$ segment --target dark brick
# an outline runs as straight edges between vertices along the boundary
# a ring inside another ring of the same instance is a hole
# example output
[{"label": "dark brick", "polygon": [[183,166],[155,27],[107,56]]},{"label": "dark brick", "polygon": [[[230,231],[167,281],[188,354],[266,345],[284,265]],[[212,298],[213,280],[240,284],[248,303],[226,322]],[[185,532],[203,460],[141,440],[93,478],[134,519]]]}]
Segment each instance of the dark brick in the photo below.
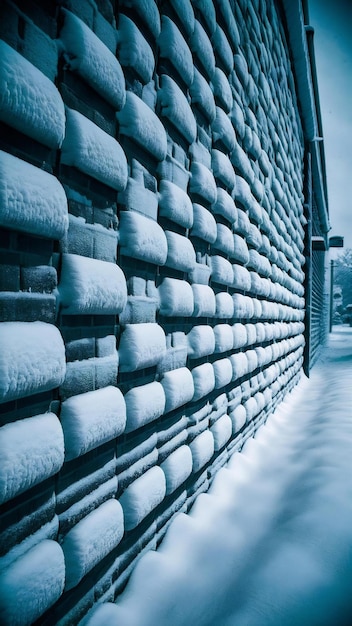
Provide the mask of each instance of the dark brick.
[{"label": "dark brick", "polygon": [[87,359],[95,357],[95,338],[91,337],[92,338],[86,338],[70,341],[66,345],[66,358],[68,362]]},{"label": "dark brick", "polygon": [[[9,230],[4,228],[0,228],[0,247],[5,249],[10,248],[12,241],[12,232]],[[1,124],[0,126],[0,134],[1,132]],[[4,261],[6,262],[5,258]]]},{"label": "dark brick", "polygon": [[49,266],[36,266],[32,267],[25,267],[21,268],[21,289],[25,291],[29,291],[43,293],[51,293],[57,286],[57,277],[56,268]]},{"label": "dark brick", "polygon": [[118,364],[117,357],[114,361],[112,358],[107,368],[105,361],[104,363],[102,359],[97,358],[95,362],[95,387],[96,389],[105,387],[110,385],[115,387],[117,383],[118,371]]},{"label": "dark brick", "polygon": [[56,0],[17,0],[17,4],[21,10],[28,15],[30,19],[34,21],[36,25],[54,39],[57,33],[55,16],[56,16]]},{"label": "dark brick", "polygon": [[129,296],[127,304],[123,311],[119,317],[120,324],[125,324],[149,322],[155,322],[156,318],[157,302],[149,298],[140,296]]},{"label": "dark brick", "polygon": [[103,16],[108,22],[112,23],[114,15],[113,3],[108,0],[97,0],[96,3],[98,8],[100,12]]},{"label": "dark brick", "polygon": [[20,288],[20,270],[19,266],[15,265],[7,265],[3,264],[5,265],[0,265],[0,291],[10,291],[17,292]]},{"label": "dark brick", "polygon": [[39,530],[45,524],[51,521],[55,514],[54,480],[51,479],[26,492],[25,498],[21,495],[9,502],[8,507],[6,512],[2,513],[2,531],[0,535],[0,554],[3,555],[16,544],[22,541],[31,534]]},{"label": "dark brick", "polygon": [[[50,258],[53,252],[53,241],[48,239],[41,238],[27,234],[23,233],[18,233],[17,243],[18,247],[21,252],[31,254],[44,258]],[[23,264],[27,265],[32,265],[34,264],[29,262]]]},{"label": "dark brick", "polygon": [[60,389],[60,395],[62,400],[63,400],[71,396],[94,390],[95,386],[95,369],[93,360],[85,360],[77,362],[67,363],[66,377]]},{"label": "dark brick", "polygon": [[41,321],[51,323],[55,323],[56,315],[56,298],[52,295],[43,295],[28,293],[16,292],[2,292],[0,295],[0,317],[1,321],[25,321],[29,322],[36,321]]},{"label": "dark brick", "polygon": [[100,127],[106,132],[115,137],[116,132],[117,122],[114,109],[78,75],[64,69],[62,72],[62,81],[60,85],[60,89],[64,102],[70,107],[77,110]]}]

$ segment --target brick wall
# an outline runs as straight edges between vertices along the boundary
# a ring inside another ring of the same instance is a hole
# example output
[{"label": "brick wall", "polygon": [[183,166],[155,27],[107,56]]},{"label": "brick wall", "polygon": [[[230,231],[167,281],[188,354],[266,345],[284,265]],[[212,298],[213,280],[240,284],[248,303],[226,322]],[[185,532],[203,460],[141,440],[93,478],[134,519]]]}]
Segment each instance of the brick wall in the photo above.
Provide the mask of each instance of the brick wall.
[{"label": "brick wall", "polygon": [[303,136],[284,29],[274,1],[176,0],[153,2],[69,0],[3,2],[0,9],[1,149],[0,215],[1,231],[1,431],[4,460],[0,465],[2,581],[0,600],[5,624],[76,625],[96,602],[115,601],[141,554],[157,547],[176,512],[189,510],[198,494],[207,490],[215,474],[241,446],[296,383],[303,369],[304,295]]}]

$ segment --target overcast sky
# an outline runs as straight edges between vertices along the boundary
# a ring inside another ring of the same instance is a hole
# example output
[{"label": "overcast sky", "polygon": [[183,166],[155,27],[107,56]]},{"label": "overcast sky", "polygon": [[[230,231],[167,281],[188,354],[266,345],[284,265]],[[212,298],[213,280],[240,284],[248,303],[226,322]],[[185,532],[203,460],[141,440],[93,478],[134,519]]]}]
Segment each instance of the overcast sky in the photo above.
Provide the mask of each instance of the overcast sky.
[{"label": "overcast sky", "polygon": [[330,221],[332,228],[330,235],[344,235],[346,247],[352,248],[352,0],[309,0],[310,22],[315,31],[314,41],[321,110],[322,116],[327,175]]}]

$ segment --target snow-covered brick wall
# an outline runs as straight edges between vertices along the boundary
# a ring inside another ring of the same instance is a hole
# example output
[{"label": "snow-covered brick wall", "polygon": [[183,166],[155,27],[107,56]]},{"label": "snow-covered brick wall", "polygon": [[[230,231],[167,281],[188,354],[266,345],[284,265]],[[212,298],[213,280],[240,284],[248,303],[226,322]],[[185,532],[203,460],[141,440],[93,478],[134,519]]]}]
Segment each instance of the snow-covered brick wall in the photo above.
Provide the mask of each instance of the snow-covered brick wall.
[{"label": "snow-covered brick wall", "polygon": [[115,620],[114,604],[142,553],[159,545],[172,519],[179,511],[188,512],[199,494],[206,491],[233,451],[240,448],[300,377],[304,353],[305,280],[304,143],[286,33],[275,1],[183,0],[140,0],[27,3],[6,0],[2,9],[5,26],[0,27],[0,119],[4,128],[0,165],[0,223],[4,232],[0,242],[0,380],[2,457],[0,491],[5,504],[1,603],[5,624],[80,626]]}]

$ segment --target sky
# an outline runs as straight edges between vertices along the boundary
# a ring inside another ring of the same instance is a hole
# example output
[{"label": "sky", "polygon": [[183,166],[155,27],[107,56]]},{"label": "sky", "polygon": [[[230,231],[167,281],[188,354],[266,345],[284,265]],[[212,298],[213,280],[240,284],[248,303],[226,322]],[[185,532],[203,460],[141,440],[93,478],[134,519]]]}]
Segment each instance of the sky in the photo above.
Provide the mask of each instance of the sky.
[{"label": "sky", "polygon": [[352,0],[309,0],[310,23],[315,30],[314,43],[322,120],[327,173],[328,195],[331,230],[329,235],[344,235],[345,248],[352,248]]}]

